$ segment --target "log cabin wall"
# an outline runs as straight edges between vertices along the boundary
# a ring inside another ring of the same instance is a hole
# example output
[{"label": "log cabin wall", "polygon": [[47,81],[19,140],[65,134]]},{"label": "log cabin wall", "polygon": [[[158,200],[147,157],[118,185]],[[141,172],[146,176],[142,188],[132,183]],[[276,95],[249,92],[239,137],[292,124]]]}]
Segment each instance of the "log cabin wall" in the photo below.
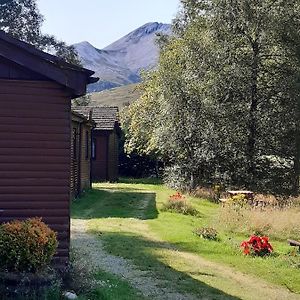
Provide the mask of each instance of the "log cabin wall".
[{"label": "log cabin wall", "polygon": [[71,199],[75,198],[79,196],[83,190],[89,189],[91,186],[91,142],[92,130],[94,123],[82,115],[72,111],[71,154],[71,192]]},{"label": "log cabin wall", "polygon": [[71,140],[71,170],[70,181],[71,199],[78,197],[80,193],[80,185],[79,187],[80,181],[80,136],[81,126],[80,122],[74,121],[72,116]]},{"label": "log cabin wall", "polygon": [[92,126],[86,123],[83,123],[81,127],[81,156],[80,169],[81,173],[80,178],[80,190],[82,191],[91,188],[91,146],[92,130]]},{"label": "log cabin wall", "polygon": [[47,224],[58,233],[59,246],[58,253],[55,258],[55,263],[61,266],[66,264],[68,260],[69,246],[70,214],[69,210],[70,192],[70,129],[71,125],[70,100],[60,85],[52,82],[36,81],[0,80],[0,208],[0,223],[16,219],[24,219],[30,217],[42,217]]},{"label": "log cabin wall", "polygon": [[58,251],[54,259],[54,265],[62,269],[68,264],[70,239],[70,183],[71,157],[70,153],[71,139],[71,99],[83,96],[86,92],[87,84],[96,82],[98,78],[91,77],[95,72],[68,63],[58,57],[41,51],[29,44],[16,39],[0,29],[0,173],[0,223],[18,219],[25,219],[31,217],[41,217],[54,230],[58,233]]}]

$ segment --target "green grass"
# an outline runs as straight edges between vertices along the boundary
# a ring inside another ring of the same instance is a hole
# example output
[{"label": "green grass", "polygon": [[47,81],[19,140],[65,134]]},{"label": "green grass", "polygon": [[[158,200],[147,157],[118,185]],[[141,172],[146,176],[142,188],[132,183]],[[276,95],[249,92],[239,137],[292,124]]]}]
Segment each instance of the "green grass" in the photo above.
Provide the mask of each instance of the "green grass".
[{"label": "green grass", "polygon": [[[73,218],[82,218],[89,219],[89,229],[95,233],[102,232],[101,237],[106,249],[109,253],[129,259],[142,270],[149,270],[158,278],[164,279],[179,292],[188,292],[198,295],[205,295],[210,299],[234,299],[236,295],[244,294],[247,299],[247,291],[239,290],[231,282],[214,272],[213,268],[204,265],[200,271],[189,259],[176,259],[176,249],[193,253],[214,263],[221,264],[250,275],[257,279],[261,278],[267,282],[285,287],[295,293],[300,293],[300,274],[299,266],[300,258],[289,256],[290,247],[283,241],[271,240],[276,253],[267,258],[244,257],[241,253],[240,242],[249,237],[241,234],[228,233],[220,231],[220,241],[208,241],[200,238],[193,233],[194,228],[205,226],[213,226],[219,209],[218,205],[205,200],[189,197],[189,201],[200,211],[200,217],[186,216],[180,214],[160,211],[162,205],[174,191],[168,189],[157,181],[127,180],[117,184],[100,183],[94,184],[94,190],[88,192],[86,196],[73,204]],[[250,293],[248,298],[252,299]]]},{"label": "green grass", "polygon": [[139,293],[126,282],[118,277],[108,273],[101,270],[98,270],[96,274],[94,275],[94,279],[98,280],[101,284],[96,288],[93,289],[88,295],[80,297],[79,300],[99,300],[97,299],[106,300],[142,300],[143,296]]},{"label": "green grass", "polygon": [[140,97],[141,93],[137,88],[137,84],[129,84],[131,85],[127,85],[107,90],[99,92],[92,93],[90,94],[91,98],[91,102],[90,105],[93,106],[118,106],[121,111],[126,105],[127,105],[138,99]]}]

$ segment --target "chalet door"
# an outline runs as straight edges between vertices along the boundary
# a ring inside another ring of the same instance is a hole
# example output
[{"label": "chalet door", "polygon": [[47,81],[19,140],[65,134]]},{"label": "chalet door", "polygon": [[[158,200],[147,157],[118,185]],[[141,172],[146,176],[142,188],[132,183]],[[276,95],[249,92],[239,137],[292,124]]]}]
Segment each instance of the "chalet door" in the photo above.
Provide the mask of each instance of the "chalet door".
[{"label": "chalet door", "polygon": [[95,155],[93,159],[92,160],[92,179],[95,180],[107,180],[107,176],[108,174],[107,170],[108,154],[108,137],[105,135],[100,135],[95,137],[94,138],[94,144],[95,142],[94,149]]}]

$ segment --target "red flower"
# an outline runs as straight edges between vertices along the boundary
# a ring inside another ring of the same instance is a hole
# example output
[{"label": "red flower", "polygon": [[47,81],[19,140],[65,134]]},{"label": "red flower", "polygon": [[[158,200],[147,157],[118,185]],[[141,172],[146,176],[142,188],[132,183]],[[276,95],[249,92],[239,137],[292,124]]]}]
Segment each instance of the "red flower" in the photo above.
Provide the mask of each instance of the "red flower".
[{"label": "red flower", "polygon": [[244,248],[243,253],[246,255],[253,254],[261,256],[263,256],[272,252],[273,250],[273,248],[269,242],[269,238],[265,236],[263,237],[252,235],[249,240],[241,243],[241,247],[243,247]]}]

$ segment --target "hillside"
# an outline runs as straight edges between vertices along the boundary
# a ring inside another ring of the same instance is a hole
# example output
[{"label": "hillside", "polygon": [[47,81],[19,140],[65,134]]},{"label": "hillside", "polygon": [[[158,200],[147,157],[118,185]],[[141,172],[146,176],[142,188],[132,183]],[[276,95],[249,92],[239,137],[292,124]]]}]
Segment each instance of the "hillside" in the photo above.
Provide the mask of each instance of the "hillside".
[{"label": "hillside", "polygon": [[129,85],[123,86],[107,90],[101,92],[97,92],[89,94],[91,98],[91,102],[90,105],[93,106],[115,106],[119,107],[120,110],[130,103],[136,100],[140,97],[140,92],[137,88],[137,84],[131,84]]},{"label": "hillside", "polygon": [[157,39],[159,35],[171,35],[171,25],[154,22],[152,23],[148,23],[140,27],[108,46],[101,50],[95,47],[86,41],[74,45],[84,67],[95,71],[95,75],[101,78],[99,82],[89,86],[89,92],[95,92],[120,86],[140,82],[140,74],[141,70],[148,70],[156,67],[159,55],[159,48],[157,44]]}]

